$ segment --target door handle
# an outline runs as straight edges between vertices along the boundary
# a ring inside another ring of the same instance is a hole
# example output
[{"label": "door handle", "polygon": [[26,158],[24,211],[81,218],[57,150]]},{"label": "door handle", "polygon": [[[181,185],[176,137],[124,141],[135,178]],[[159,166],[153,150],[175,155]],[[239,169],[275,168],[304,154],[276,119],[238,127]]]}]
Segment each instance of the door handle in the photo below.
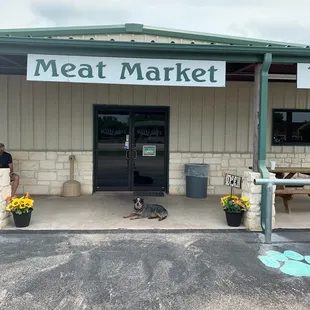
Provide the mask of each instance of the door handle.
[{"label": "door handle", "polygon": [[126,159],[129,159],[129,151],[127,149],[126,153],[125,157],[126,155]]},{"label": "door handle", "polygon": [[134,159],[137,159],[137,151],[135,150],[134,149],[135,155]]}]

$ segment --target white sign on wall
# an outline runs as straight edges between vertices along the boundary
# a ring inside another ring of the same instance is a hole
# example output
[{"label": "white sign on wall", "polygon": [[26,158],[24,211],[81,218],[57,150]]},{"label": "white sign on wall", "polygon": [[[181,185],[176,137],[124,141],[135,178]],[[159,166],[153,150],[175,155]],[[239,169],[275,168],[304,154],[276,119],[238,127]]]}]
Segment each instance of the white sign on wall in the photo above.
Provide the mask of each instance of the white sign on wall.
[{"label": "white sign on wall", "polygon": [[183,86],[218,87],[225,87],[226,77],[226,61],[188,60],[160,59],[132,58],[106,57],[73,56],[57,55],[45,55],[29,54],[27,66],[27,80],[34,81],[66,82],[85,83],[129,84],[134,85]]},{"label": "white sign on wall", "polygon": [[298,63],[297,66],[297,88],[309,89],[310,87],[310,63]]}]

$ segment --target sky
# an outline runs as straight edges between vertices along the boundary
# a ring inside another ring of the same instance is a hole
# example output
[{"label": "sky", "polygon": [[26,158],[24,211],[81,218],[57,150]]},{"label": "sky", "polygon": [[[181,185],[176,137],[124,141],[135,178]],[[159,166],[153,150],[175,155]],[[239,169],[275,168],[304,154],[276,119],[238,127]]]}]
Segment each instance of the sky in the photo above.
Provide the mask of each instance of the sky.
[{"label": "sky", "polygon": [[1,15],[0,28],[27,28],[38,27],[108,25],[130,23],[140,23],[150,26],[211,33],[296,43],[310,45],[310,0],[304,0],[212,0],[101,0],[6,0],[0,0]]}]

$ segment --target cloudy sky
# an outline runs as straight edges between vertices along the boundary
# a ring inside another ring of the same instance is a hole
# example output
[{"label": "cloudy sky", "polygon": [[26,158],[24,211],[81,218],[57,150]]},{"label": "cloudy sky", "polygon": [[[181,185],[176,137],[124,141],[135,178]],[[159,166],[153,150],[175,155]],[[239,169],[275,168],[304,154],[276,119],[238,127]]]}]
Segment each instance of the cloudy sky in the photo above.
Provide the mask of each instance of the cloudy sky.
[{"label": "cloudy sky", "polygon": [[310,0],[304,0],[217,0],[134,0],[52,0],[0,0],[1,13],[0,28],[71,26],[101,25],[122,24],[130,22],[137,23],[142,23],[146,25],[186,30],[274,40],[299,43],[310,44]]}]

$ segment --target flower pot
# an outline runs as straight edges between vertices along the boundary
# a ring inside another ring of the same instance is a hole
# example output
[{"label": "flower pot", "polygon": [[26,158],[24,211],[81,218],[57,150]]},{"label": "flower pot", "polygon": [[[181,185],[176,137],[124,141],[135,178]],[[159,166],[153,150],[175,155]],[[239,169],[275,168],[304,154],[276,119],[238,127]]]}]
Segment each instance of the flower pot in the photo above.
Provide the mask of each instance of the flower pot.
[{"label": "flower pot", "polygon": [[33,209],[29,209],[29,211],[28,213],[24,213],[19,215],[20,214],[13,213],[14,222],[16,227],[25,227],[29,226],[31,218],[31,214]]},{"label": "flower pot", "polygon": [[243,213],[243,212],[238,213],[234,213],[226,211],[225,210],[226,216],[226,218],[228,226],[235,227],[239,227],[241,224]]}]

